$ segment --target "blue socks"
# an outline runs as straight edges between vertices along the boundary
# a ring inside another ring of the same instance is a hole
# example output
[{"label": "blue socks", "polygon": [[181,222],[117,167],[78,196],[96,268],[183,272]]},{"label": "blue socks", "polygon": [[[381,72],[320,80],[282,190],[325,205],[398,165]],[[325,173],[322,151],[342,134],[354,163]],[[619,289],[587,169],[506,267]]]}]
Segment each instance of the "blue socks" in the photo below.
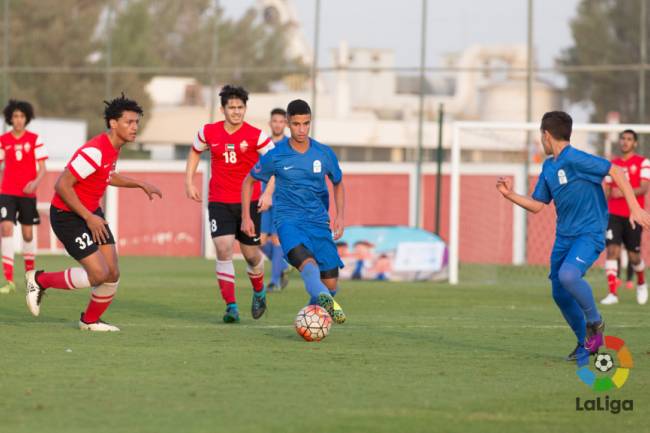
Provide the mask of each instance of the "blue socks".
[{"label": "blue socks", "polygon": [[575,300],[584,314],[587,322],[591,323],[600,321],[601,317],[596,306],[591,287],[582,277],[582,273],[580,269],[571,263],[565,263],[561,265],[558,274],[558,278],[563,288],[567,290]]},{"label": "blue socks", "polygon": [[586,323],[584,313],[574,298],[562,285],[558,279],[552,279],[552,292],[553,298],[565,319],[573,331],[579,343],[583,346],[586,332]]},{"label": "blue socks", "polygon": [[282,273],[288,266],[284,259],[283,251],[280,245],[274,245],[270,243],[272,247],[271,259],[272,263],[271,268],[271,282],[277,286],[281,284]]},{"label": "blue socks", "polygon": [[272,260],[273,256],[273,244],[270,240],[263,245],[262,244],[261,249],[265,256],[270,260]]},{"label": "blue socks", "polygon": [[302,278],[304,282],[306,290],[312,299],[318,298],[319,294],[324,293],[329,293],[329,291],[325,285],[322,282],[320,278],[320,271],[318,267],[315,263],[310,262],[305,264],[300,272]]}]

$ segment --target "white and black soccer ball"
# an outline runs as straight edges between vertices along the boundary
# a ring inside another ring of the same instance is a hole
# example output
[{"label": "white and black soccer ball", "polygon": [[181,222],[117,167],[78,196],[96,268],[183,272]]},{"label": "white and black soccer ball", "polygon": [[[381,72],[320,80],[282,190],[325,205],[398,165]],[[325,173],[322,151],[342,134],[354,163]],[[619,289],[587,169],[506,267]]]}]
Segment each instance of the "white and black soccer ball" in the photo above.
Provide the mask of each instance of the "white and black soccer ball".
[{"label": "white and black soccer ball", "polygon": [[606,372],[612,369],[614,365],[614,363],[611,355],[607,353],[600,353],[602,354],[597,354],[595,358],[594,363],[595,368],[602,372]]}]

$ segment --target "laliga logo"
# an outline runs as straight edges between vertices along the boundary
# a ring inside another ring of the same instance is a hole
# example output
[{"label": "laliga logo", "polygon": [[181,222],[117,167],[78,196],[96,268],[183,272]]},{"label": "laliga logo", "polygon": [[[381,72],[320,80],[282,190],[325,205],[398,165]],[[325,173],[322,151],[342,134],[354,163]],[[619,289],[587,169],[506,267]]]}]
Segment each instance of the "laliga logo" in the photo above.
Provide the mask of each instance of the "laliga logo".
[{"label": "laliga logo", "polygon": [[[588,354],[578,357],[576,374],[581,382],[588,386],[594,391],[599,392],[608,391],[615,388],[620,390],[626,382],[633,367],[632,355],[622,339],[612,336],[604,336],[604,348],[614,352],[618,362],[615,369],[615,361],[610,353],[597,353],[593,363],[598,375],[588,367],[590,358]],[[576,400],[576,411],[609,411],[617,415],[621,410],[628,411],[633,411],[633,400],[618,400],[612,399],[607,395],[602,401],[600,397],[590,400],[585,400],[583,404],[578,396]],[[613,374],[606,376],[600,375],[609,372],[613,369]]]}]

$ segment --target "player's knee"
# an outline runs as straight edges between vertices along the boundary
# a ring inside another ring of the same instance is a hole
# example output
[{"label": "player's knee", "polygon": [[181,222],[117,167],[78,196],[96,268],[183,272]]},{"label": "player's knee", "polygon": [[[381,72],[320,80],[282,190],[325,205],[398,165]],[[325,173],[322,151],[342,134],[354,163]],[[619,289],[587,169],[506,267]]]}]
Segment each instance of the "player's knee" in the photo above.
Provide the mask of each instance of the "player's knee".
[{"label": "player's knee", "polygon": [[558,278],[561,284],[566,288],[571,286],[576,283],[581,279],[581,275],[579,269],[573,265],[569,264],[565,264],[560,267],[558,274]]},{"label": "player's knee", "polygon": [[33,234],[23,234],[23,239],[25,242],[29,242],[33,241]]},{"label": "player's knee", "polygon": [[115,282],[119,281],[120,277],[120,273],[119,269],[110,269],[108,273],[106,281],[109,282]]},{"label": "player's knee", "polygon": [[109,280],[110,270],[106,267],[101,267],[94,269],[88,273],[88,278],[91,286],[97,286],[103,284]]},{"label": "player's knee", "polygon": [[334,268],[329,270],[321,271],[320,275],[322,280],[333,280],[334,288],[334,289],[330,288],[330,287],[326,282],[326,284],[330,290],[336,290],[336,280],[339,276],[339,270],[338,268]]},{"label": "player's knee", "polygon": [[313,255],[303,244],[299,244],[299,245],[290,250],[287,255],[288,260],[291,265],[300,270],[303,265],[310,260],[316,263]]},{"label": "player's knee", "polygon": [[5,222],[3,222],[0,226],[0,231],[2,235],[2,237],[8,237],[13,236],[13,224]]}]

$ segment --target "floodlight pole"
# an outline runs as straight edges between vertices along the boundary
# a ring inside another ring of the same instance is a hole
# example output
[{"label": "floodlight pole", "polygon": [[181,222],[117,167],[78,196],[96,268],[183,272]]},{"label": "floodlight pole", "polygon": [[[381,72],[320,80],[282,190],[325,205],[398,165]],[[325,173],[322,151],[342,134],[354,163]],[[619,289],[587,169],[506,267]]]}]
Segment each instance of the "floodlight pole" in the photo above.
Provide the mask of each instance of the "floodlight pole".
[{"label": "floodlight pole", "polygon": [[217,0],[213,0],[214,15],[212,25],[212,46],[210,64],[210,121],[211,123],[215,121],[216,107],[216,70],[218,51],[218,15],[219,1]]},{"label": "floodlight pole", "polygon": [[[638,122],[641,124],[645,123],[646,99],[645,69],[647,62],[647,0],[641,0],[640,27],[640,57],[641,63],[639,73],[638,118]],[[643,147],[643,142],[641,144]]]},{"label": "floodlight pole", "polygon": [[[2,95],[2,99],[0,102],[4,108],[9,98],[9,51],[10,47],[9,40],[10,36],[9,27],[9,15],[10,11],[9,4],[10,0],[4,0],[3,21],[3,74]],[[2,131],[5,132],[7,128],[6,122],[2,122]]]},{"label": "floodlight pole", "polygon": [[[533,27],[534,21],[533,17],[534,11],[534,0],[528,0],[527,15],[527,61],[526,84],[526,122],[532,122],[533,112],[532,102],[533,84]],[[532,132],[527,130],[526,135],[524,158],[524,186],[523,190],[526,196],[529,194],[530,147],[532,140]],[[527,263],[527,222],[528,216],[524,215],[522,223],[523,237],[524,241],[522,258],[524,263]]]},{"label": "floodlight pole", "polygon": [[422,194],[422,167],[423,145],[424,112],[425,92],[425,79],[426,57],[426,41],[427,19],[427,0],[422,0],[421,19],[421,46],[420,57],[419,80],[419,99],[418,122],[418,131],[415,178],[415,227],[421,227],[421,214],[422,208],[421,204]]},{"label": "floodlight pole", "polygon": [[113,98],[112,93],[112,77],[111,73],[112,63],[112,46],[113,16],[114,10],[112,0],[107,3],[106,45],[105,60],[105,97],[106,101],[110,101]]},{"label": "floodlight pole", "polygon": [[321,4],[320,0],[316,0],[315,4],[314,31],[313,54],[311,76],[312,80],[311,97],[311,107],[312,115],[310,135],[315,136],[316,127],[317,89],[317,75],[319,51],[320,27],[320,16]]}]

